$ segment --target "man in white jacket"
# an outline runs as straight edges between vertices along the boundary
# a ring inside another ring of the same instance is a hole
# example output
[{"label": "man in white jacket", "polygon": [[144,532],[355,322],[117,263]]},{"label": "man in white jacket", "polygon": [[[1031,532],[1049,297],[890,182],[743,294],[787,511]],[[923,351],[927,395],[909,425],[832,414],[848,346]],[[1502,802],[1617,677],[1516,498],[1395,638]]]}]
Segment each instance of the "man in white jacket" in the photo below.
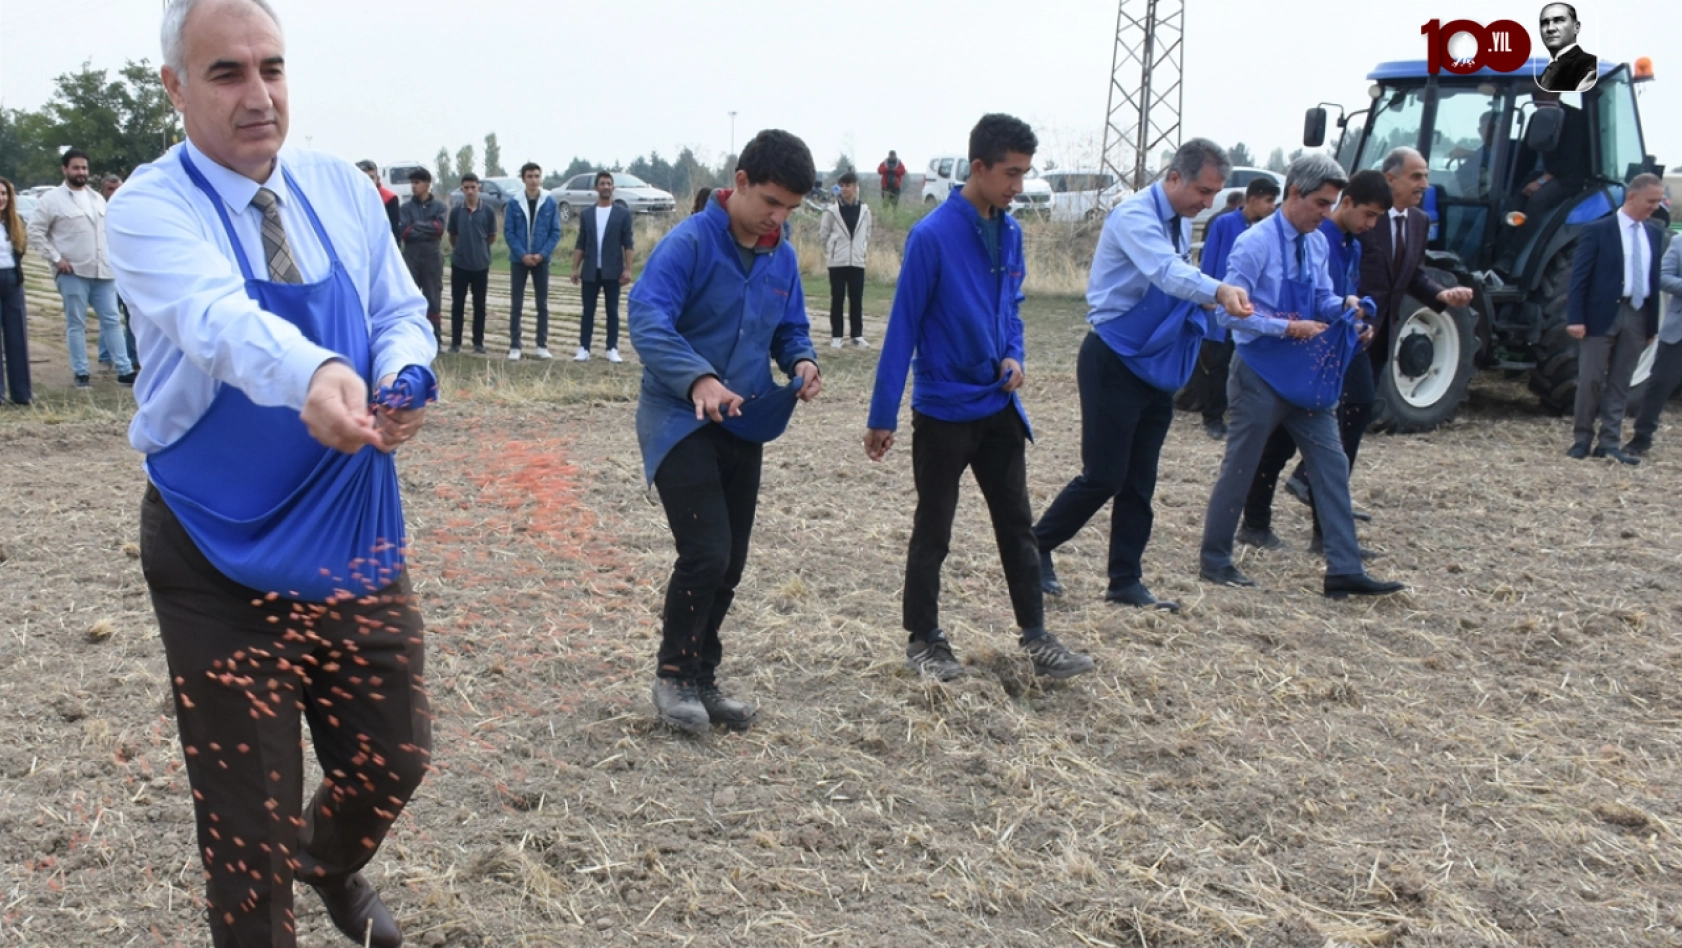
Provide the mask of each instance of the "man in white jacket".
[{"label": "man in white jacket", "polygon": [[862,298],[867,250],[871,225],[871,209],[859,201],[859,187],[856,173],[849,171],[839,177],[840,200],[828,208],[821,218],[819,238],[824,248],[831,284],[831,308],[832,348],[844,346],[842,306],[844,299],[850,297],[850,326],[853,345],[858,348],[869,348],[862,329]]},{"label": "man in white jacket", "polygon": [[114,276],[107,255],[105,228],[106,202],[98,191],[88,186],[88,157],[80,149],[70,148],[61,157],[65,183],[42,197],[28,224],[28,241],[54,268],[54,278],[64,303],[67,346],[75,384],[79,388],[91,387],[87,352],[86,319],[90,303],[99,320],[101,349],[110,352],[119,385],[132,386],[136,379],[122,332]]}]

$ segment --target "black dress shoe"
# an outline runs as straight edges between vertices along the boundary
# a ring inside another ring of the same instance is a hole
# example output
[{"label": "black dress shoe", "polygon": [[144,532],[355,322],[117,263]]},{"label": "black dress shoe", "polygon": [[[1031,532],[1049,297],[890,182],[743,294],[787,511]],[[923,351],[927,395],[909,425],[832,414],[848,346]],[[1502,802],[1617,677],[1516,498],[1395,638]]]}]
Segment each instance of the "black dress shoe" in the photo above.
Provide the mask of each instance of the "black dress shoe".
[{"label": "black dress shoe", "polygon": [[1216,569],[1201,568],[1199,575],[1203,580],[1220,585],[1235,587],[1253,587],[1257,584],[1245,576],[1234,566],[1230,565]]},{"label": "black dress shoe", "polygon": [[1585,443],[1576,443],[1571,446],[1566,453],[1567,457],[1580,460],[1588,457],[1589,453],[1589,445]]},{"label": "black dress shoe", "polygon": [[1404,583],[1377,580],[1364,573],[1352,574],[1327,575],[1324,580],[1323,593],[1326,597],[1334,599],[1344,599],[1351,595],[1370,596],[1387,595],[1402,591],[1406,588]]},{"label": "black dress shoe", "polygon": [[1205,422],[1203,427],[1206,434],[1210,439],[1218,441],[1223,440],[1227,437],[1229,430],[1227,425],[1224,422],[1217,420]]},{"label": "black dress shoe", "polygon": [[1372,519],[1372,514],[1366,511],[1352,508],[1352,515],[1355,520],[1361,522],[1370,522]]},{"label": "black dress shoe", "polygon": [[361,873],[357,871],[336,884],[311,884],[320,896],[333,923],[341,932],[358,944],[367,944],[380,948],[399,948],[403,940],[401,931],[381,900],[377,892]]},{"label": "black dress shoe", "polygon": [[[1308,548],[1308,554],[1315,556],[1324,556],[1324,550],[1323,535],[1315,534],[1312,538]],[[1364,561],[1370,561],[1380,558],[1382,554],[1374,550],[1357,545],[1358,556]]]},{"label": "black dress shoe", "polygon": [[1305,480],[1294,475],[1286,480],[1286,488],[1289,494],[1305,505],[1313,506],[1311,485]]},{"label": "black dress shoe", "polygon": [[1628,455],[1636,457],[1643,457],[1651,450],[1652,444],[1651,440],[1646,438],[1636,437],[1624,445],[1623,452]]},{"label": "black dress shoe", "polygon": [[1041,572],[1040,583],[1043,592],[1048,595],[1061,596],[1065,594],[1066,590],[1059,580],[1056,574],[1051,553],[1043,551],[1039,555]]},{"label": "black dress shoe", "polygon": [[1285,550],[1289,548],[1271,529],[1241,526],[1236,533],[1235,539],[1237,543],[1268,550]]},{"label": "black dress shoe", "polygon": [[1137,582],[1129,586],[1108,591],[1104,597],[1107,602],[1139,608],[1148,608],[1175,613],[1179,612],[1179,604],[1173,601],[1156,599],[1142,583]]},{"label": "black dress shoe", "polygon": [[1612,458],[1623,464],[1632,466],[1640,464],[1640,459],[1624,452],[1621,448],[1611,446],[1596,447],[1591,454],[1596,458]]}]

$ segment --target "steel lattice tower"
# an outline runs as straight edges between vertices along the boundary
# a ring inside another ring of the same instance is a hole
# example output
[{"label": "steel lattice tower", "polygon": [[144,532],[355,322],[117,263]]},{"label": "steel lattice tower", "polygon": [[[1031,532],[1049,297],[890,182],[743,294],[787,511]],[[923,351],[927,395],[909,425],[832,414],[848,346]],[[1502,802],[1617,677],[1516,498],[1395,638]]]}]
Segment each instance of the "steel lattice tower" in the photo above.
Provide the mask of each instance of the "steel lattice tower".
[{"label": "steel lattice tower", "polygon": [[1182,127],[1184,24],[1185,0],[1119,0],[1101,163],[1103,169],[1136,190],[1146,188],[1153,176],[1152,153],[1162,147],[1177,148],[1181,141]]}]

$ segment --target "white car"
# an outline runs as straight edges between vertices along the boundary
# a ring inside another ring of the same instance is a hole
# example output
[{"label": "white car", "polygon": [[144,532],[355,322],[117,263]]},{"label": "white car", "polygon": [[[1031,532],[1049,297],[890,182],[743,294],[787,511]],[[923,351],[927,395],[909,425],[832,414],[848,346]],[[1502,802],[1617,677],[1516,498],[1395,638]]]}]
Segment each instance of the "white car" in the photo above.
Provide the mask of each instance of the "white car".
[{"label": "white car", "polygon": [[1131,190],[1112,172],[1095,170],[1054,170],[1041,175],[1052,190],[1051,220],[1073,222],[1092,220],[1103,215],[1131,194]]},{"label": "white car", "polygon": [[1217,194],[1211,207],[1201,212],[1193,221],[1194,231],[1200,234],[1213,216],[1225,207],[1230,194],[1235,193],[1243,194],[1248,185],[1257,177],[1269,177],[1275,180],[1281,190],[1280,200],[1282,201],[1285,180],[1283,175],[1264,169],[1249,167],[1234,167],[1227,177],[1225,188]]},{"label": "white car", "polygon": [[[956,155],[935,157],[930,162],[923,182],[922,201],[928,205],[935,205],[945,200],[953,187],[961,187],[970,175],[970,163],[967,157]],[[1052,190],[1050,185],[1041,178],[1037,170],[1031,168],[1024,182],[1024,189],[1013,201],[1011,208],[1013,216],[1021,217],[1027,215],[1049,218],[1052,212]]]},{"label": "white car", "polygon": [[[614,200],[622,203],[635,214],[672,213],[675,208],[675,199],[671,193],[654,187],[636,176],[626,172],[611,172],[615,185]],[[596,203],[599,198],[593,186],[598,172],[589,172],[575,176],[548,193],[555,199],[562,223],[568,221],[579,211]]]},{"label": "white car", "polygon": [[382,183],[399,197],[400,202],[406,202],[411,198],[412,192],[409,174],[417,168],[425,168],[424,163],[416,160],[400,160],[378,166]]}]

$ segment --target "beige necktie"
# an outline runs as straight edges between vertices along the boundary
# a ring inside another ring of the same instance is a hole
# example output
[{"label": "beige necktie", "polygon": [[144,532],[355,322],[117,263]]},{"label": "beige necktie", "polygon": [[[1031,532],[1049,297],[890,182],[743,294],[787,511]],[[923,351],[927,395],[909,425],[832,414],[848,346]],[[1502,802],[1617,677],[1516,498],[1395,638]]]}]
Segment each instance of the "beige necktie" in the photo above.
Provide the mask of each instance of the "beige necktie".
[{"label": "beige necktie", "polygon": [[276,282],[298,284],[303,282],[293,257],[278,211],[276,194],[266,188],[260,188],[251,201],[262,211],[263,217],[261,232],[270,280]]}]

